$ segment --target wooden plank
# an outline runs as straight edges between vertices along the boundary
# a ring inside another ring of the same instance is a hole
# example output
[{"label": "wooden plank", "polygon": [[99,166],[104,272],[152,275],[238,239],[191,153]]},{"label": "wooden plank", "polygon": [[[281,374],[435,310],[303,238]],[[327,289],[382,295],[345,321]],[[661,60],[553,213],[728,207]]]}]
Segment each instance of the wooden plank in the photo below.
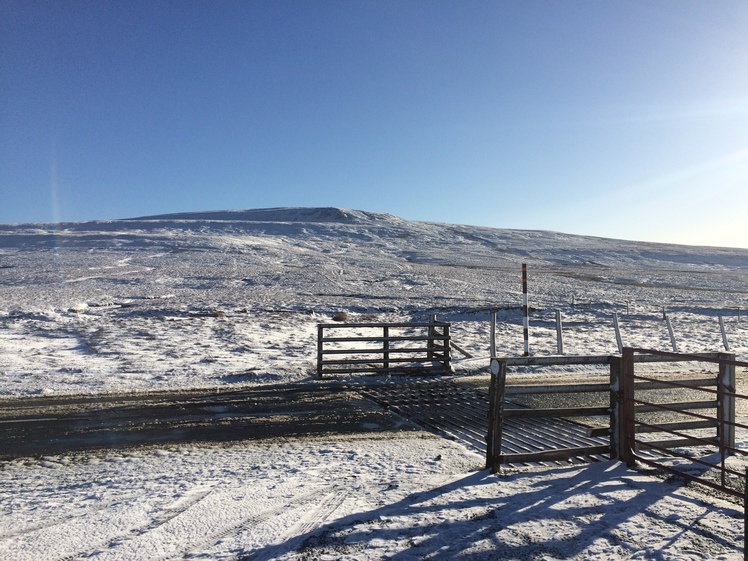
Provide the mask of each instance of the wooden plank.
[{"label": "wooden plank", "polygon": [[[648,349],[633,348],[630,350],[641,357],[652,356],[664,361],[688,361],[709,362],[717,364],[728,364],[740,367],[748,367],[748,362],[725,359],[720,357],[721,353],[694,353],[690,354],[684,353],[673,353]],[[646,362],[641,359],[640,362]]]},{"label": "wooden plank", "polygon": [[608,364],[611,359],[611,355],[551,355],[547,356],[533,356],[511,357],[503,357],[500,359],[506,361],[507,366],[527,366],[550,365],[564,365],[587,364]]},{"label": "wooden plank", "polygon": [[718,386],[716,378],[688,379],[678,379],[670,381],[657,381],[635,382],[635,390],[638,391],[643,390],[674,389],[681,388],[685,389],[692,388],[703,388],[714,387]]},{"label": "wooden plank", "polygon": [[588,416],[607,416],[611,413],[609,407],[579,407],[577,408],[555,408],[533,409],[506,409],[504,413],[507,418],[511,417],[516,418],[550,418]]},{"label": "wooden plank", "polygon": [[455,349],[467,358],[473,358],[473,355],[463,349],[452,341],[449,341],[449,345],[453,348]]},{"label": "wooden plank", "polygon": [[[323,360],[323,366],[336,365],[361,365],[385,362],[380,352],[380,356],[376,358],[333,360]],[[443,362],[432,359],[428,359],[424,357],[419,360],[418,358],[397,358],[389,357],[389,363],[408,364],[406,363],[430,364],[433,362]]]},{"label": "wooden plank", "polygon": [[[427,351],[422,347],[405,347],[401,348],[397,347],[372,347],[372,348],[338,349],[326,349],[322,351],[322,355],[365,354],[376,354],[380,356],[385,352],[392,353],[424,353]],[[445,350],[441,347],[434,347],[438,350]]]},{"label": "wooden plank", "polygon": [[[613,360],[619,358],[619,355],[548,355],[544,356],[531,356],[497,357],[506,361],[508,366],[535,366],[558,365],[591,364],[608,364]],[[688,355],[655,351],[647,351],[639,349],[630,349],[634,354],[632,360],[636,363],[647,363],[670,362],[677,360],[683,361],[704,360],[711,362],[719,362],[718,353],[708,353]],[[748,366],[748,363],[735,361],[727,361],[737,366]]]},{"label": "wooden plank", "polygon": [[505,395],[520,395],[543,394],[570,393],[582,393],[609,392],[611,388],[609,383],[598,383],[594,384],[546,385],[526,385],[522,386],[512,385],[507,386]]},{"label": "wooden plank", "polygon": [[435,326],[439,327],[449,325],[449,322],[423,323],[418,322],[410,323],[405,322],[397,323],[392,323],[382,322],[380,323],[325,323],[317,324],[326,329],[337,329],[360,328],[368,328],[383,329],[384,327],[395,328],[430,328]]},{"label": "wooden plank", "polygon": [[386,340],[391,342],[398,341],[442,341],[444,345],[448,344],[449,337],[439,336],[441,337],[434,337],[426,335],[413,335],[411,336],[362,336],[332,337],[326,336],[321,338],[323,343],[348,342],[381,342]]},{"label": "wooden plank", "polygon": [[635,407],[636,414],[642,413],[670,411],[674,413],[683,412],[693,409],[717,409],[717,400],[705,401],[683,402],[672,403],[650,404],[637,404]]},{"label": "wooden plank", "polygon": [[341,368],[327,369],[323,370],[323,374],[327,375],[346,374],[351,374],[355,373],[376,375],[406,373],[421,373],[427,375],[449,372],[443,365],[423,367],[413,366],[396,366],[388,368],[379,367],[363,368]]},{"label": "wooden plank", "polygon": [[503,454],[500,457],[500,463],[504,464],[521,463],[534,463],[546,461],[563,461],[578,456],[590,456],[607,454],[611,453],[609,445],[601,445],[587,447],[567,448],[525,453]]},{"label": "wooden plank", "polygon": [[637,434],[651,433],[664,432],[678,430],[688,430],[716,428],[720,425],[716,419],[712,421],[691,421],[676,423],[661,423],[655,426],[638,426],[636,430]]},{"label": "wooden plank", "polygon": [[638,452],[642,449],[665,449],[686,447],[707,446],[719,446],[719,441],[716,437],[712,439],[685,438],[655,441],[647,441],[635,440],[636,452]]}]

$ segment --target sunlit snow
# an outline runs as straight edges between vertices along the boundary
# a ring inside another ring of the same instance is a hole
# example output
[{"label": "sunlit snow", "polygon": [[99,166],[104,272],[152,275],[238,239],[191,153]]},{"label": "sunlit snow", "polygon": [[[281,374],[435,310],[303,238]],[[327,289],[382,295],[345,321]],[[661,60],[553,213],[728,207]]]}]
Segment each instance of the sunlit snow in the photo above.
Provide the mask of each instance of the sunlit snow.
[{"label": "sunlit snow", "polygon": [[[748,250],[651,244],[561,234],[406,221],[389,215],[337,209],[271,209],[185,214],[102,222],[0,225],[0,397],[149,391],[204,387],[232,388],[305,381],[315,378],[316,326],[344,310],[352,320],[421,321],[433,314],[452,323],[452,338],[473,357],[455,354],[454,375],[487,376],[490,312],[498,310],[497,343],[501,354],[522,353],[520,264],[529,265],[532,354],[556,353],[556,309],[564,319],[564,349],[567,354],[616,353],[613,315],[618,313],[624,345],[672,350],[663,314],[669,316],[681,352],[724,351],[718,320],[722,315],[730,348],[742,361],[748,359]],[[483,458],[450,441],[419,432],[395,435],[369,435],[224,444],[186,444],[9,460],[0,464],[0,558],[5,559],[549,559],[742,559],[742,507],[714,499],[705,502],[695,490],[611,463],[526,470],[495,476],[483,471]],[[556,372],[585,376],[584,366]]]}]

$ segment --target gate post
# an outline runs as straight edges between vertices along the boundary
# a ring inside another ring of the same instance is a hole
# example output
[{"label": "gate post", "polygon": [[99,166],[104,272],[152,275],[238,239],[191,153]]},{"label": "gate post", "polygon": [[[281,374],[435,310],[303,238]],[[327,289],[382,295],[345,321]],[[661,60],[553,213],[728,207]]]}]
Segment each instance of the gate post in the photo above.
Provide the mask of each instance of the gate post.
[{"label": "gate post", "polygon": [[620,380],[621,382],[621,393],[619,447],[619,458],[626,463],[628,467],[634,467],[636,462],[634,450],[635,432],[634,377],[634,352],[632,348],[628,347],[622,348]]},{"label": "gate post", "polygon": [[[735,365],[731,364],[720,362],[719,367],[718,394],[719,398],[718,407],[719,422],[718,426],[720,447],[724,451],[724,446],[735,447],[735,398],[731,395],[727,395],[736,393]],[[729,353],[719,353],[717,358],[730,361],[735,361],[736,355]]]},{"label": "gate post", "polygon": [[497,313],[495,310],[491,312],[490,327],[490,355],[492,360],[496,355],[496,331],[497,317]]},{"label": "gate post", "polygon": [[431,314],[429,318],[428,336],[427,345],[427,356],[428,360],[433,361],[435,357],[434,347],[435,345],[435,339],[437,335],[435,324],[436,324],[436,314]]},{"label": "gate post", "polygon": [[621,372],[621,356],[610,356],[610,407],[611,411],[610,420],[610,456],[611,460],[618,459],[621,453],[622,425],[621,411],[622,407]]},{"label": "gate post", "polygon": [[317,370],[318,378],[323,379],[323,328],[322,324],[318,324],[318,335],[317,339],[318,343],[317,348]]},{"label": "gate post", "polygon": [[389,335],[389,328],[385,325],[383,328],[383,368],[388,375],[389,373],[390,364],[389,357],[390,359],[389,348],[389,342],[390,344]]},{"label": "gate post", "polygon": [[506,383],[506,360],[500,360],[496,358],[492,358],[490,367],[491,371],[491,376],[489,392],[489,404],[486,461],[486,468],[491,470],[491,473],[498,473],[501,463],[501,452],[505,387]]},{"label": "gate post", "polygon": [[450,324],[443,324],[443,331],[444,341],[443,339],[444,350],[443,354],[445,371],[447,373],[451,372],[451,350],[450,343],[451,339],[450,330]]}]

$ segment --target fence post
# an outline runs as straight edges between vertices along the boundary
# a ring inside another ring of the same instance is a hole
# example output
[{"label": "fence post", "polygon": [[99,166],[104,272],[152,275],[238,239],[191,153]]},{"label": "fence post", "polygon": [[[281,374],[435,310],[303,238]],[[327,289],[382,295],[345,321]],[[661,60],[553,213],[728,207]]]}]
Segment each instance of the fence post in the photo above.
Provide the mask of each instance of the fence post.
[{"label": "fence post", "polygon": [[664,316],[667,326],[672,347],[673,353],[679,353],[675,337],[670,318],[666,313]]},{"label": "fence post", "polygon": [[444,347],[443,356],[445,372],[451,372],[451,359],[450,336],[450,326],[447,324],[443,324],[443,343]]},{"label": "fence post", "polygon": [[[719,422],[718,427],[719,433],[720,448],[724,451],[724,446],[735,447],[735,398],[731,395],[727,395],[736,393],[736,386],[735,365],[719,362],[719,369],[718,392],[719,399],[718,408]],[[734,354],[725,353],[719,353],[717,358],[733,361],[737,358]]]},{"label": "fence post", "polygon": [[389,371],[390,366],[389,359],[389,327],[385,325],[383,328],[383,367],[385,371]]},{"label": "fence post", "polygon": [[617,346],[619,354],[622,353],[623,346],[622,341],[620,330],[619,321],[617,312],[614,312],[613,319]]},{"label": "fence post", "polygon": [[719,321],[720,329],[722,337],[723,345],[726,351],[730,352],[730,349],[726,333],[723,316],[721,314],[719,317]]},{"label": "fence post", "polygon": [[563,336],[562,331],[563,331],[561,314],[561,310],[556,310],[556,319],[557,341],[557,352],[560,356],[564,354],[563,343]]},{"label": "fence post", "polygon": [[490,337],[490,351],[491,359],[496,358],[496,335],[497,317],[497,313],[495,310],[491,312]]},{"label": "fence post", "polygon": [[503,421],[504,398],[506,379],[506,361],[492,358],[490,366],[491,376],[489,391],[489,405],[487,438],[486,461],[486,468],[491,470],[491,473],[496,473],[500,470],[501,460],[501,452]]},{"label": "fence post", "polygon": [[318,324],[318,337],[317,360],[317,370],[318,378],[323,379],[323,328],[322,324]]},{"label": "fence post", "polygon": [[435,324],[437,318],[436,314],[431,314],[429,320],[428,336],[427,347],[427,359],[433,361],[435,357],[435,353],[434,349],[435,343],[435,337],[437,336]]},{"label": "fence post", "polygon": [[523,311],[523,325],[524,347],[524,356],[529,356],[529,308],[528,303],[527,280],[527,265],[523,263],[522,266],[522,279],[523,301],[522,309]]},{"label": "fence post", "polygon": [[612,356],[610,362],[610,407],[611,411],[610,422],[610,454],[611,460],[620,458],[621,444],[621,427],[622,423],[621,414],[622,401],[621,380],[621,356]]},{"label": "fence post", "polygon": [[634,377],[634,350],[628,347],[623,347],[621,357],[621,368],[620,375],[621,387],[620,426],[621,432],[619,438],[619,444],[620,448],[619,455],[620,459],[627,464],[628,467],[634,467],[636,462],[634,450],[635,442],[635,415],[634,392],[635,388]]}]

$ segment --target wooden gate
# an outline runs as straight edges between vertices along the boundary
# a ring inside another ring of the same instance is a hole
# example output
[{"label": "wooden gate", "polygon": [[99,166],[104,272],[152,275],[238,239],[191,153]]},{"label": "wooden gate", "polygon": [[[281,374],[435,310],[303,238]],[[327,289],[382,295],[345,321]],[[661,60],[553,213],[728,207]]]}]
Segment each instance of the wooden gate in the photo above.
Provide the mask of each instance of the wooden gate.
[{"label": "wooden gate", "polygon": [[433,374],[450,372],[450,323],[435,321],[425,323],[346,323],[318,324],[318,333],[317,373],[320,379],[328,375],[359,373],[387,374],[394,373],[422,373]]}]

